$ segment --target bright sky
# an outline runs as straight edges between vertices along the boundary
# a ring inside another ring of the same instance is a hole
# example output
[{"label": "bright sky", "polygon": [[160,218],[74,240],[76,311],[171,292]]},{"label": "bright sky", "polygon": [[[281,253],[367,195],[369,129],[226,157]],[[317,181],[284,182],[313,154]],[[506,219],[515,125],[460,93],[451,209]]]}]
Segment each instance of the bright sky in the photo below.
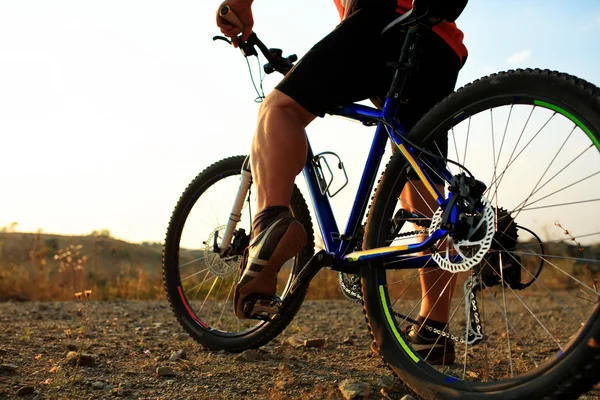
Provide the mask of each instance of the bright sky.
[{"label": "bright sky", "polygon": [[[244,57],[223,42],[213,42],[211,37],[219,33],[213,21],[218,2],[203,0],[173,2],[145,0],[66,1],[0,0],[0,135],[3,139],[0,167],[1,196],[0,201],[0,227],[18,221],[18,230],[68,234],[86,234],[96,229],[109,229],[114,236],[131,241],[162,241],[173,207],[190,180],[205,167],[226,156],[247,153],[258,110]],[[600,85],[600,4],[597,0],[563,1],[506,1],[473,0],[458,21],[471,55],[459,78],[459,86],[493,71],[519,67],[541,67],[565,71]],[[272,1],[255,1],[255,30],[268,46],[301,55],[339,22],[332,0]],[[342,228],[359,179],[373,130],[332,117],[316,121],[307,131],[315,152],[333,150],[339,153],[349,172],[350,185],[333,200],[334,209],[339,209],[338,222]],[[272,75],[265,80],[265,91],[270,90],[281,77]]]}]

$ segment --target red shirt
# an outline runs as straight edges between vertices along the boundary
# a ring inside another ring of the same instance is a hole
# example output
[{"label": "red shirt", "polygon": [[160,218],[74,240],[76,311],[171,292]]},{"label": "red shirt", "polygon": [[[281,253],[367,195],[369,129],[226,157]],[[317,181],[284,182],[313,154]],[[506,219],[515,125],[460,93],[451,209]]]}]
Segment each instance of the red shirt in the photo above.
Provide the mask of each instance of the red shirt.
[{"label": "red shirt", "polygon": [[[456,25],[455,23],[443,22],[436,25],[432,28],[434,32],[440,36],[457,54],[462,61],[467,56],[468,52],[463,43],[464,34]],[[397,0],[397,7],[396,11],[400,14],[404,14],[412,8],[412,0]],[[346,0],[334,0],[336,6],[342,20],[345,18],[345,9],[342,3]]]}]

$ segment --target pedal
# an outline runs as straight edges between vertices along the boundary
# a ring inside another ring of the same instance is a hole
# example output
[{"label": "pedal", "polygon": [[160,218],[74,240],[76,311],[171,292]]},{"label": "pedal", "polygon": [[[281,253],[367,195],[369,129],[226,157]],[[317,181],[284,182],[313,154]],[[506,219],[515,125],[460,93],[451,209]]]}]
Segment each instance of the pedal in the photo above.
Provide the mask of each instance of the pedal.
[{"label": "pedal", "polygon": [[280,315],[282,307],[282,302],[280,298],[276,296],[250,295],[243,301],[242,309],[246,318],[267,321],[271,321]]}]

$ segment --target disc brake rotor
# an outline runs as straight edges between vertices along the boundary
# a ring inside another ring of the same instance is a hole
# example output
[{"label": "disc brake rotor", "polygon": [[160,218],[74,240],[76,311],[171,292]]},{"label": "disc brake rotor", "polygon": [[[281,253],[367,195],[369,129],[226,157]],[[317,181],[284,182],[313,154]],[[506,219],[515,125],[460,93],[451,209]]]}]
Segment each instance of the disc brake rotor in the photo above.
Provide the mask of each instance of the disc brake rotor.
[{"label": "disc brake rotor", "polygon": [[225,231],[226,226],[224,224],[223,226],[217,227],[209,236],[205,243],[204,252],[204,261],[209,271],[213,273],[215,276],[223,278],[230,276],[237,273],[240,255],[222,257],[214,251],[215,236],[218,244],[220,236],[219,234]]},{"label": "disc brake rotor", "polygon": [[[455,241],[449,236],[446,237],[447,243],[445,249],[439,249],[433,253],[432,257],[439,267],[443,269],[454,273],[468,271],[476,265],[480,263],[485,255],[490,250],[495,230],[495,218],[494,209],[489,201],[485,197],[482,201],[484,209],[480,219],[476,226],[470,228],[467,237],[472,238],[476,233],[484,231],[479,239],[464,239]],[[441,227],[443,210],[439,207],[438,210],[434,213],[429,230],[429,235]],[[452,247],[452,252],[450,249],[450,244]]]}]

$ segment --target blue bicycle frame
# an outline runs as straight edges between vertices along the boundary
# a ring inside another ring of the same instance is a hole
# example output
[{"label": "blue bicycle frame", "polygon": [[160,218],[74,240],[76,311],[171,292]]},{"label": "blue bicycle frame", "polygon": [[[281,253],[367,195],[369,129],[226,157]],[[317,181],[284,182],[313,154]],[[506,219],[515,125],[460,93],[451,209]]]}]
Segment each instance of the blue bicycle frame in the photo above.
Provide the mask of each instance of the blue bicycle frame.
[{"label": "blue bicycle frame", "polygon": [[[335,262],[332,269],[345,271],[353,267],[356,263],[372,259],[380,259],[384,261],[398,261],[403,258],[403,262],[390,264],[402,269],[421,268],[431,256],[411,257],[402,257],[408,254],[422,251],[431,247],[433,243],[445,236],[449,232],[443,229],[438,229],[422,242],[413,244],[385,247],[369,250],[354,252],[347,254],[349,241],[343,239],[351,237],[357,233],[368,205],[369,199],[384,152],[388,136],[412,167],[431,195],[441,207],[445,206],[449,199],[444,198],[423,168],[422,164],[413,157],[414,149],[405,145],[402,138],[407,132],[393,117],[396,100],[388,97],[382,110],[357,104],[353,104],[334,110],[330,114],[364,122],[378,121],[377,127],[351,212],[344,233],[340,235],[327,194],[322,195],[313,163],[314,156],[309,142],[306,162],[303,171],[314,206],[317,219],[326,250],[335,255]],[[453,175],[445,168],[439,174],[448,179]],[[455,222],[455,215],[450,219]]]}]

